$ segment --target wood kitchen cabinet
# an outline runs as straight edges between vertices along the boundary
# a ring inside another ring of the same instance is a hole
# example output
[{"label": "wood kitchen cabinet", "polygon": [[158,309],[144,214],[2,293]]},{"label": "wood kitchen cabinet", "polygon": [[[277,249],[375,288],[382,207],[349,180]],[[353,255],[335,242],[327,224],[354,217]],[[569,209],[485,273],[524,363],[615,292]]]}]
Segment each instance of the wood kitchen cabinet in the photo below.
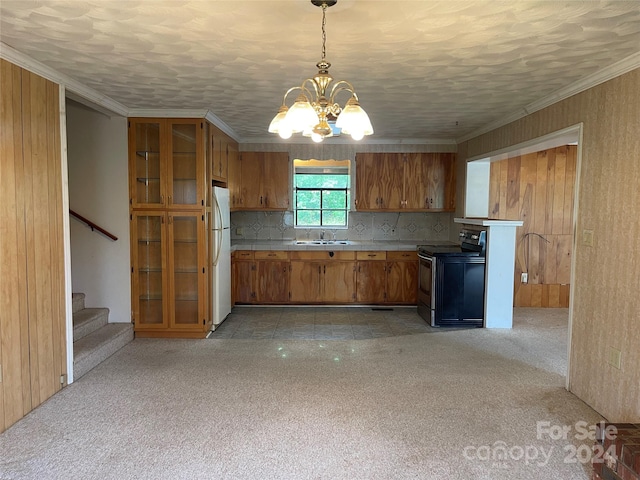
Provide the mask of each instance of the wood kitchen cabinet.
[{"label": "wood kitchen cabinet", "polygon": [[237,164],[230,176],[235,185],[231,188],[231,209],[236,210],[287,210],[290,206],[289,183],[290,173],[288,152],[241,152]]},{"label": "wood kitchen cabinet", "polygon": [[418,261],[417,252],[397,251],[387,251],[386,274],[386,303],[397,304],[410,304],[415,305],[417,301],[418,275]]},{"label": "wood kitchen cabinet", "polygon": [[205,230],[205,222],[200,212],[170,212],[169,211],[133,211],[131,215],[132,289],[133,317],[136,335],[141,336],[152,336],[201,337],[211,327],[207,323],[207,292]]},{"label": "wood kitchen cabinet", "polygon": [[455,211],[455,153],[358,153],[356,157],[356,209],[362,211],[384,210],[389,211]]},{"label": "wood kitchen cabinet", "polygon": [[356,210],[398,210],[402,207],[404,174],[404,159],[403,154],[393,153],[357,153],[356,158]]},{"label": "wood kitchen cabinet", "polygon": [[209,122],[206,123],[207,146],[207,161],[210,166],[212,180],[218,183],[226,184],[228,179],[229,159],[230,155],[229,152],[230,146],[236,143],[217,127]]},{"label": "wood kitchen cabinet", "polygon": [[134,327],[137,336],[198,338],[204,337],[211,327],[208,312],[208,259],[206,219],[210,185],[207,142],[208,131],[205,119],[129,118],[129,131],[130,239],[131,243],[132,307]]},{"label": "wood kitchen cabinet", "polygon": [[204,119],[175,119],[129,118],[129,180],[131,208],[138,209],[172,208],[181,209],[191,209],[204,207],[207,184],[206,175],[206,164],[204,144]]},{"label": "wood kitchen cabinet", "polygon": [[357,273],[356,300],[358,303],[375,304],[380,304],[385,302],[386,298],[386,252],[382,251],[374,251],[368,252],[364,251],[362,252],[357,252]]},{"label": "wood kitchen cabinet", "polygon": [[354,302],[356,298],[356,256],[354,251],[340,251],[332,252],[323,250],[311,252],[303,251],[295,251],[290,253],[291,260],[290,275],[290,303],[328,303],[337,304]]},{"label": "wood kitchen cabinet", "polygon": [[237,251],[232,254],[232,294],[234,303],[245,304],[251,304],[255,302],[255,272],[254,253],[251,251]]},{"label": "wood kitchen cabinet", "polygon": [[233,254],[233,280],[234,302],[242,304],[283,304],[289,302],[289,266],[288,251],[238,251]]},{"label": "wood kitchen cabinet", "polygon": [[255,251],[256,274],[255,281],[256,302],[260,304],[276,304],[287,303],[289,299],[289,263],[288,252],[282,251]]}]

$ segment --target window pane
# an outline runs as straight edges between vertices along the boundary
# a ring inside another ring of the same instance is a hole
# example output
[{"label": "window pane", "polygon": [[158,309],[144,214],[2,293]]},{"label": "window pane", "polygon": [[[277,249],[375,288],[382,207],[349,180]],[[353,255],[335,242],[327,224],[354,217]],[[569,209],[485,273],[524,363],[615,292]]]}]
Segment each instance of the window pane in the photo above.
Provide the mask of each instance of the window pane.
[{"label": "window pane", "polygon": [[346,193],[343,189],[342,191],[324,190],[322,193],[322,205],[323,209],[346,209]]},{"label": "window pane", "polygon": [[343,210],[322,210],[322,224],[325,226],[330,226],[335,225],[342,226],[346,226],[346,212]]},{"label": "window pane", "polygon": [[295,206],[299,209],[321,209],[320,196],[320,191],[298,191],[296,197],[297,201]]},{"label": "window pane", "polygon": [[297,210],[297,226],[320,226],[320,210]]},{"label": "window pane", "polygon": [[296,187],[301,188],[349,188],[349,175],[339,174],[301,174],[299,173],[295,175]]}]

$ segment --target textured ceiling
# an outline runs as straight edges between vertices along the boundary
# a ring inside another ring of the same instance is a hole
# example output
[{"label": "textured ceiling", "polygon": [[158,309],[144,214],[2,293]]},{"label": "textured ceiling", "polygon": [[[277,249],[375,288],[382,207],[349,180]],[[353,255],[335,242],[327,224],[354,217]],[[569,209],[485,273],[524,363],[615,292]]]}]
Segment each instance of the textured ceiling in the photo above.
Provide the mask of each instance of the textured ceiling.
[{"label": "textured ceiling", "polygon": [[[386,139],[457,139],[635,53],[640,50],[640,1],[530,1],[341,0],[327,11],[327,55],[334,78],[351,81],[375,128],[375,137]],[[266,128],[279,106],[285,90],[316,73],[315,63],[321,58],[321,10],[306,0],[235,1],[207,0],[52,0],[48,1],[0,0],[0,41],[132,109],[209,109],[245,141],[267,136]]]}]

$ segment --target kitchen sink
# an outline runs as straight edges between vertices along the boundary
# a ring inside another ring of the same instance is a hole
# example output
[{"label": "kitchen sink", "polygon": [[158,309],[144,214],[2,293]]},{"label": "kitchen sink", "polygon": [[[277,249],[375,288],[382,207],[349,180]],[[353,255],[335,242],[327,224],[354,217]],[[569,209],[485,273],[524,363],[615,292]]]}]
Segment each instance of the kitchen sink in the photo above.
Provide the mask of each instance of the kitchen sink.
[{"label": "kitchen sink", "polygon": [[351,243],[350,241],[346,240],[299,240],[294,243],[297,245],[320,246],[331,245],[350,245]]}]

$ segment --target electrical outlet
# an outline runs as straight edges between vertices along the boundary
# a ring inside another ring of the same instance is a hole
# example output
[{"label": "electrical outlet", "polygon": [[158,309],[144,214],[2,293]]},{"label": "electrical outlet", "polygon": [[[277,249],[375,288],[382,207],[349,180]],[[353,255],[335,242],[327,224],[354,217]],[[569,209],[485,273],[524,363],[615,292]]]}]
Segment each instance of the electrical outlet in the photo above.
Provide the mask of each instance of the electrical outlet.
[{"label": "electrical outlet", "polygon": [[582,244],[588,246],[593,246],[594,244],[594,231],[592,230],[583,230],[582,237]]},{"label": "electrical outlet", "polygon": [[609,356],[608,363],[615,368],[620,369],[621,367],[621,351],[613,347],[609,347]]},{"label": "electrical outlet", "polygon": [[243,228],[241,227],[237,227],[236,230],[236,235],[241,236],[243,236]]},{"label": "electrical outlet", "polygon": [[521,283],[526,284],[528,281],[528,273],[526,272],[522,272],[521,275]]}]

